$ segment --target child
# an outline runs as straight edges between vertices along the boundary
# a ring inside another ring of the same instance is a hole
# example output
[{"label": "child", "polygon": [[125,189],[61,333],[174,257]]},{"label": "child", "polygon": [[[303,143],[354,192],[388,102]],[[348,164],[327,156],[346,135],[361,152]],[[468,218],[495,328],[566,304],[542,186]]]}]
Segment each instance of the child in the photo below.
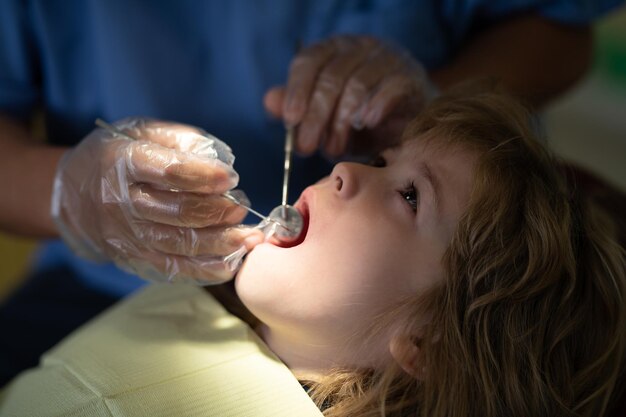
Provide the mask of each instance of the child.
[{"label": "child", "polygon": [[[519,105],[499,93],[488,92],[444,97],[437,99],[406,130],[401,145],[383,152],[371,165],[339,163],[329,177],[307,189],[295,205],[305,217],[306,229],[296,246],[283,247],[267,242],[252,250],[234,281],[238,297],[254,318],[249,321],[268,347],[291,369],[326,416],[578,416],[601,416],[615,409],[625,365],[626,336],[624,255],[611,236],[611,224],[564,182],[555,160],[537,140],[531,130],[529,116]],[[243,306],[230,305],[234,312]]]},{"label": "child", "polygon": [[253,251],[235,280],[240,300],[262,321],[258,331],[268,345],[297,375],[310,380],[310,393],[319,405],[327,404],[326,415],[521,416],[601,416],[613,407],[618,388],[617,378],[623,374],[626,336],[624,314],[625,277],[623,252],[611,237],[606,220],[565,184],[555,161],[531,132],[529,115],[515,103],[496,93],[440,98],[406,129],[402,145],[384,152],[372,166],[339,163],[328,178],[306,190],[296,205],[309,221],[303,243],[287,250],[263,243]]}]

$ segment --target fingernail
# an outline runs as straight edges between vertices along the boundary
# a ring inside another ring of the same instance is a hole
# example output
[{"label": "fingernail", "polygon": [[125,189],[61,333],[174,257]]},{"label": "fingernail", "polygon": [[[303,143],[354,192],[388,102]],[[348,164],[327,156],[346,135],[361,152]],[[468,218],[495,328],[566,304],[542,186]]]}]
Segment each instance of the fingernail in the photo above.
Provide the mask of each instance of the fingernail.
[{"label": "fingernail", "polygon": [[207,168],[210,168],[213,173],[213,179],[216,183],[221,185],[228,184],[232,184],[231,188],[238,183],[239,179],[238,173],[228,164],[216,159],[211,159],[202,162],[206,164]]},{"label": "fingernail", "polygon": [[302,106],[300,101],[290,97],[287,102],[285,108],[284,113],[284,117],[285,121],[288,126],[295,126],[299,121],[302,110]]},{"label": "fingernail", "polygon": [[211,193],[218,192],[224,192],[231,189],[237,185],[239,178],[237,174],[228,173],[227,175],[214,176],[211,183],[206,184],[202,187],[202,191]]},{"label": "fingernail", "polygon": [[377,126],[379,122],[380,116],[380,110],[378,109],[372,109],[367,113],[363,119],[364,121],[364,125],[371,129]]},{"label": "fingernail", "polygon": [[362,121],[360,117],[357,119],[353,119],[351,123],[352,128],[355,130],[359,131],[363,129],[364,127],[363,121]]},{"label": "fingernail", "polygon": [[223,242],[228,245],[235,249],[242,245],[246,245],[246,240],[254,237],[255,235],[251,233],[251,229],[248,227],[240,225],[236,225],[225,230],[223,236]]},{"label": "fingernail", "polygon": [[362,130],[364,127],[363,119],[363,115],[365,110],[365,105],[361,105],[357,111],[356,111],[351,119],[351,126],[356,130]]},{"label": "fingernail", "polygon": [[315,139],[313,135],[309,130],[304,132],[299,132],[297,140],[298,145],[300,152],[306,154],[310,154],[314,152],[315,148]]},{"label": "fingernail", "polygon": [[264,235],[261,233],[256,233],[254,234],[249,236],[244,239],[244,244],[247,249],[250,250],[256,246],[264,241]]},{"label": "fingernail", "polygon": [[225,182],[229,187],[231,187],[235,185],[239,182],[239,177],[238,173],[233,170],[229,170]]}]

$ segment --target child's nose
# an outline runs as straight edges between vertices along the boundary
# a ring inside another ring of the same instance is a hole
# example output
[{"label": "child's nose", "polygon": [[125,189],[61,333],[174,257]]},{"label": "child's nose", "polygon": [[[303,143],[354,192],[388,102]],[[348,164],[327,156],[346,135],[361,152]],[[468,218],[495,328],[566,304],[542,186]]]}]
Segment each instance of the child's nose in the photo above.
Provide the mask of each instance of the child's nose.
[{"label": "child's nose", "polygon": [[332,185],[340,197],[345,198],[349,198],[355,195],[358,190],[358,181],[357,168],[359,164],[342,162],[336,165],[331,173],[330,178],[333,183]]}]

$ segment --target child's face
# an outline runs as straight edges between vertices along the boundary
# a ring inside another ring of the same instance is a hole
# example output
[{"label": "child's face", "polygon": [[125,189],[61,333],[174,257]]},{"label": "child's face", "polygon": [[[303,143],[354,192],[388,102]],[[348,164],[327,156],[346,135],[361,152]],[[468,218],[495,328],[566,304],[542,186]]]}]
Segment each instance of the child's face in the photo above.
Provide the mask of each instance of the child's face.
[{"label": "child's face", "polygon": [[[454,229],[469,199],[474,159],[471,153],[457,148],[439,148],[422,144],[418,138],[383,153],[384,166],[371,166],[354,163],[341,163],[335,166],[330,176],[305,190],[295,205],[309,222],[304,242],[294,247],[283,248],[267,243],[259,245],[251,252],[236,279],[237,292],[244,303],[266,326],[270,346],[289,364],[289,360],[281,355],[286,346],[272,346],[272,342],[294,345],[286,350],[319,357],[320,366],[337,365],[372,365],[386,358],[388,340],[381,340],[379,346],[368,346],[366,357],[355,359],[355,350],[348,351],[343,359],[343,346],[347,338],[370,327],[376,316],[409,297],[413,297],[443,279],[441,258],[449,244]],[[350,343],[362,344],[353,338]]]}]

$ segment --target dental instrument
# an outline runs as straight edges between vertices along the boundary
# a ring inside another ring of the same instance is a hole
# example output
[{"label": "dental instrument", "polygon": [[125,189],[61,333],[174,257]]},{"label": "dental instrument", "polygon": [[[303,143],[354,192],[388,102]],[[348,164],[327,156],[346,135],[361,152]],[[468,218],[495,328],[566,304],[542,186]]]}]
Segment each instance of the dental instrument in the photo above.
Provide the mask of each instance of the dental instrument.
[{"label": "dental instrument", "polygon": [[281,205],[274,208],[270,213],[269,218],[274,221],[278,222],[282,226],[275,231],[276,238],[283,242],[289,242],[294,241],[299,237],[303,230],[304,222],[301,214],[292,206],[287,204],[288,189],[291,166],[292,154],[295,128],[292,126],[287,128],[285,142],[284,170],[282,190],[282,201]]}]

